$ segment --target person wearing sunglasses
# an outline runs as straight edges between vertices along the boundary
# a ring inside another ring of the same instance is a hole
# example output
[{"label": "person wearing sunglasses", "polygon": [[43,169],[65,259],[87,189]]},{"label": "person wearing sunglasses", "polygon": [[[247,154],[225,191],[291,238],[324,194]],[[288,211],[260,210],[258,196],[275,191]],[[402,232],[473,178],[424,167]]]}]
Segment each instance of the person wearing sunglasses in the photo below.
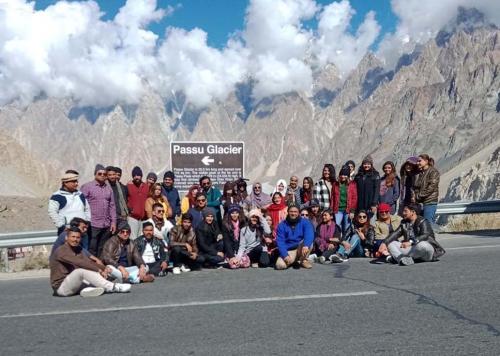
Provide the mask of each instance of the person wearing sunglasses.
[{"label": "person wearing sunglasses", "polygon": [[[391,206],[386,203],[380,203],[377,209],[377,213],[378,217],[374,225],[375,234],[375,238],[373,246],[373,253],[375,253],[377,257],[381,257],[380,254],[376,254],[378,250],[381,243],[391,234],[398,229],[401,223],[402,219],[400,216],[391,214]],[[388,251],[387,253],[384,255],[388,255]]]},{"label": "person wearing sunglasses", "polygon": [[81,189],[82,192],[88,202],[90,207],[91,217],[90,221],[91,225],[89,236],[89,252],[95,256],[100,257],[105,243],[116,230],[116,209],[113,190],[107,182],[107,175],[105,167],[98,163],[95,168],[94,174],[95,180],[84,184]]},{"label": "person wearing sunglasses", "polygon": [[272,203],[271,198],[268,194],[263,193],[262,188],[262,184],[259,182],[255,182],[252,188],[252,192],[249,197],[248,211],[255,209],[259,209],[265,212]]},{"label": "person wearing sunglasses", "polygon": [[415,204],[411,204],[404,207],[403,212],[403,220],[399,228],[388,236],[379,247],[379,251],[389,250],[390,256],[386,257],[386,261],[406,266],[411,265],[416,261],[423,262],[436,261],[440,257],[445,254],[445,251],[437,241],[430,221],[420,215],[420,207]]},{"label": "person wearing sunglasses", "polygon": [[206,176],[202,176],[199,180],[200,185],[206,197],[207,201],[207,207],[210,207],[214,209],[216,222],[220,229],[222,224],[221,205],[221,200],[222,194],[218,188],[213,186],[210,177]]},{"label": "person wearing sunglasses", "polygon": [[206,193],[200,192],[196,194],[195,202],[195,206],[194,207],[189,209],[188,212],[192,217],[192,225],[195,230],[203,221],[203,212],[206,207],[207,209],[207,198],[205,194]]},{"label": "person wearing sunglasses", "polygon": [[335,254],[330,257],[331,262],[336,263],[346,262],[351,257],[369,257],[373,242],[374,236],[374,230],[369,221],[369,213],[365,210],[360,210],[355,217],[354,222],[348,229],[346,233],[342,238],[339,244],[339,246]]},{"label": "person wearing sunglasses", "polygon": [[154,276],[148,273],[148,269],[135,242],[130,239],[131,229],[128,223],[124,222],[118,226],[117,234],[113,236],[105,243],[102,254],[102,261],[110,270],[110,277],[120,283],[127,282],[125,283],[137,284],[141,282],[154,282]]}]

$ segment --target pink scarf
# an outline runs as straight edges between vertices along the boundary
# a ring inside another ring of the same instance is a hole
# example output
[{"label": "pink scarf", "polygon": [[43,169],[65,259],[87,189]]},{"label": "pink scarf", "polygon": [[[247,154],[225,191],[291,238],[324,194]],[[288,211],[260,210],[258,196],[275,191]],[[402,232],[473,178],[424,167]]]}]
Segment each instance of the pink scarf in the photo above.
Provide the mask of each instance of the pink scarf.
[{"label": "pink scarf", "polygon": [[237,241],[239,240],[240,228],[239,224],[239,220],[238,219],[235,223],[232,219],[231,221],[233,228],[233,230],[234,240]]}]

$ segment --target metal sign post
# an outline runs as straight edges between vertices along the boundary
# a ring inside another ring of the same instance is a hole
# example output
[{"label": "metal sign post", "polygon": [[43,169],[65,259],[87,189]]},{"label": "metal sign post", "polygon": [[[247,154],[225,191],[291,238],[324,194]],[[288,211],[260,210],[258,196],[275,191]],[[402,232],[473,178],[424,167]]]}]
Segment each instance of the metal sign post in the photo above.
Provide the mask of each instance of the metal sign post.
[{"label": "metal sign post", "polygon": [[222,188],[225,182],[232,181],[244,176],[244,142],[218,142],[202,141],[198,142],[184,141],[173,141],[170,147],[172,170],[176,176],[175,183],[176,187],[181,191],[187,191],[194,184],[199,184],[199,178],[205,175],[210,177],[214,186]]}]

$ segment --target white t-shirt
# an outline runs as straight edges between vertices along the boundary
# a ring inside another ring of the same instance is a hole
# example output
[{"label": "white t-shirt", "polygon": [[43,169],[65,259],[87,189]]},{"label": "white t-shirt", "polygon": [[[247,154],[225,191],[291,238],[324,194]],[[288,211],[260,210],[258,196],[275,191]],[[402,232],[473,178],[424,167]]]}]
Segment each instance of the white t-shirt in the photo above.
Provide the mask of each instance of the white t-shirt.
[{"label": "white t-shirt", "polygon": [[142,256],[143,260],[146,264],[150,263],[154,263],[156,261],[155,258],[153,250],[150,243],[146,243],[145,249]]}]

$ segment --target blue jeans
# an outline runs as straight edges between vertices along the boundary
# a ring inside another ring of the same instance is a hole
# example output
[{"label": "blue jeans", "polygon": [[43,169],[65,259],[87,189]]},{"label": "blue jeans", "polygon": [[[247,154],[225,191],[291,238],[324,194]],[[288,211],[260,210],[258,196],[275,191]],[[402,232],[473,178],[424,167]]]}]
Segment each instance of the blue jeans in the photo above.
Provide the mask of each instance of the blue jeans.
[{"label": "blue jeans", "polygon": [[349,216],[349,213],[346,211],[340,211],[335,214],[335,219],[336,223],[341,229],[342,235],[344,235],[351,223]]},{"label": "blue jeans", "polygon": [[125,267],[125,268],[129,274],[129,276],[127,280],[123,280],[121,272],[116,268],[113,266],[109,265],[106,267],[108,267],[113,271],[109,274],[116,279],[118,283],[127,283],[136,284],[140,283],[139,272],[139,268],[136,266],[129,267]]},{"label": "blue jeans", "polygon": [[435,223],[435,218],[437,207],[437,203],[434,203],[430,204],[424,204],[423,207],[423,214],[422,212],[423,217],[427,220],[432,224]]},{"label": "blue jeans", "polygon": [[357,234],[353,234],[350,238],[346,240],[351,246],[350,250],[346,250],[344,246],[341,244],[337,251],[338,254],[342,256],[353,257],[357,257],[364,256],[364,252],[362,247],[361,245],[361,241],[358,235]]}]

